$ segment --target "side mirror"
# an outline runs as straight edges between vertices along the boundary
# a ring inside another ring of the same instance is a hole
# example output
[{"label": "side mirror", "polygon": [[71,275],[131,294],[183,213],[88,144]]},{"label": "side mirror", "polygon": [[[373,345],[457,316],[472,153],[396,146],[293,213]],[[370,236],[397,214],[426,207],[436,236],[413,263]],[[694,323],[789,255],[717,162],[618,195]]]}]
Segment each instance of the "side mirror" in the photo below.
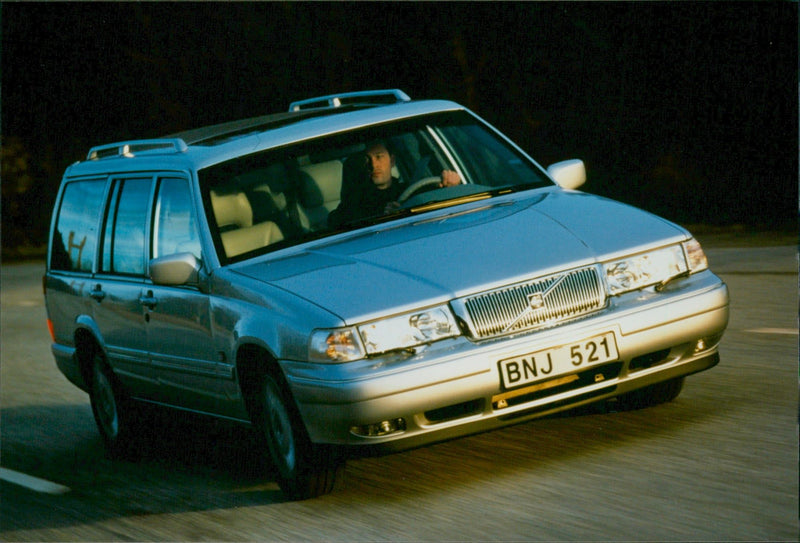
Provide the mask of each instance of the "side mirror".
[{"label": "side mirror", "polygon": [[586,169],[583,161],[579,159],[572,159],[553,164],[548,167],[547,171],[550,176],[561,188],[568,189],[575,189],[583,185],[586,181]]},{"label": "side mirror", "polygon": [[158,285],[172,286],[189,285],[197,285],[199,281],[201,265],[199,260],[191,253],[179,253],[157,258],[150,261],[150,276],[153,282]]}]

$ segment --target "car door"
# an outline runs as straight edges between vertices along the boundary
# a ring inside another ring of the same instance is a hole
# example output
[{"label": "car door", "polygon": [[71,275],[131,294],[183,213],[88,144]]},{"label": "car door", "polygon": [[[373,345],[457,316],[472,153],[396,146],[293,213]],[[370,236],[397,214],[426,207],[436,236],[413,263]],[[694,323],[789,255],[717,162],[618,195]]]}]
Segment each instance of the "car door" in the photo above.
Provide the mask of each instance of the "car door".
[{"label": "car door", "polygon": [[89,295],[93,300],[93,316],[108,356],[108,361],[115,373],[134,397],[155,398],[157,385],[149,366],[145,313],[141,300],[145,281],[148,219],[153,183],[152,177],[112,178],[102,226],[102,234],[97,273],[93,277],[89,287]]},{"label": "car door", "polygon": [[[165,403],[208,412],[215,412],[220,385],[217,374],[217,358],[211,330],[209,296],[193,285],[177,286],[156,285],[149,281],[145,288],[145,312],[150,358],[154,374],[159,382],[159,400]],[[191,253],[200,261],[202,256],[196,212],[188,179],[176,176],[163,176],[158,183],[153,211],[151,241],[151,257],[156,258],[181,253]]]}]

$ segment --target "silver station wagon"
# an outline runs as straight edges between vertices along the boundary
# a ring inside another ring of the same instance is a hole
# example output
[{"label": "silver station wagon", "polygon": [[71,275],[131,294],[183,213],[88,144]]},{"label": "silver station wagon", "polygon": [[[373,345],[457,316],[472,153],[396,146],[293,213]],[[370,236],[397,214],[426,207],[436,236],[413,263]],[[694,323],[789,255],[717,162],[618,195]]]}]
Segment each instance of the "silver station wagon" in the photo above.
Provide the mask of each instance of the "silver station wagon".
[{"label": "silver station wagon", "polygon": [[88,392],[98,428],[111,453],[136,442],[136,407],[146,402],[252,424],[272,459],[280,486],[289,499],[302,499],[330,492],[349,454],[394,451],[513,424],[605,399],[634,409],[672,400],[680,393],[685,376],[717,365],[719,343],[729,317],[727,286],[709,270],[701,245],[683,228],[633,207],[574,190],[585,182],[584,162],[572,159],[543,169],[520,148],[466,108],[448,101],[412,100],[399,89],[340,94],[293,103],[287,112],[194,130],[163,138],[99,145],[65,172],[53,216],[45,287],[48,318],[56,364],[71,382]]}]

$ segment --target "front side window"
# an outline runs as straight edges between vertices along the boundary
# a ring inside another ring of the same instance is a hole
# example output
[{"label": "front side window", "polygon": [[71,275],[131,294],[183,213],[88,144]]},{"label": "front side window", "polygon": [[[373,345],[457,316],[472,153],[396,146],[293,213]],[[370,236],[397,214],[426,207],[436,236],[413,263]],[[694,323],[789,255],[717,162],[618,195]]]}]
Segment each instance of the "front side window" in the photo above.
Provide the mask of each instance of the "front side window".
[{"label": "front side window", "polygon": [[493,133],[488,132],[478,125],[461,125],[457,126],[443,126],[441,130],[442,138],[452,149],[454,154],[464,170],[470,172],[475,179],[492,179],[496,184],[498,177],[502,178],[503,183],[512,186],[518,186],[541,182],[541,172],[531,168],[528,162],[523,160],[506,144]]},{"label": "front side window", "polygon": [[180,178],[165,178],[160,180],[154,213],[153,230],[153,245],[152,254],[153,258],[188,252],[200,260],[201,256],[200,243],[195,215],[188,180]]},{"label": "front side window", "polygon": [[97,229],[106,180],[86,180],[69,183],[65,186],[52,241],[50,267],[54,270],[92,272],[94,257],[97,245]]},{"label": "front side window", "polygon": [[339,232],[459,203],[471,198],[489,198],[501,193],[552,186],[552,182],[539,167],[480,120],[465,112],[448,112],[395,122],[316,139],[280,149],[245,156],[199,171],[203,201],[221,262],[233,262],[271,250]]},{"label": "front side window", "polygon": [[103,229],[101,272],[129,275],[145,275],[146,232],[148,208],[152,184],[152,178],[140,178],[138,179],[118,179],[113,182]]}]

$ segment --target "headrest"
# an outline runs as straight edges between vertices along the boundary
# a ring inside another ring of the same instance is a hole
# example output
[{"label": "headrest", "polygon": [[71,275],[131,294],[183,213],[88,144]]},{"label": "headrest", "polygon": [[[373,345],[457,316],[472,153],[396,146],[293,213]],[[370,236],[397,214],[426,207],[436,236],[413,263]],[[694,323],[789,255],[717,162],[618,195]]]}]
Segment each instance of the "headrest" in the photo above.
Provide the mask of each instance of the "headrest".
[{"label": "headrest", "polygon": [[253,214],[251,206],[245,194],[240,192],[231,194],[218,194],[214,191],[211,191],[211,200],[212,206],[217,223],[219,227],[234,225],[241,227],[251,226],[253,223]]},{"label": "headrest", "polygon": [[326,202],[339,201],[342,179],[342,162],[338,160],[324,162],[300,167],[301,180],[300,195],[301,204],[307,208],[319,207]]}]

